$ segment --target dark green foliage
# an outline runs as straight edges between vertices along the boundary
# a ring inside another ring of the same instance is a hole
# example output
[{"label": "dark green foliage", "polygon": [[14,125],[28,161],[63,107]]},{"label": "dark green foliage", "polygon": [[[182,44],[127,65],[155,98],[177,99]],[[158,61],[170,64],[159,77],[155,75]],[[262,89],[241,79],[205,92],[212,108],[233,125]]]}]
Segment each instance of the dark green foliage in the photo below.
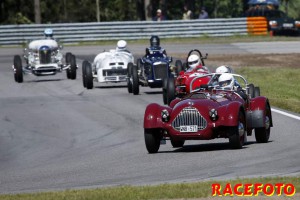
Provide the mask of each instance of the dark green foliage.
[{"label": "dark green foliage", "polygon": [[[144,20],[146,19],[145,12],[145,3],[149,1],[149,6],[146,8],[149,12],[148,18],[150,19],[156,15],[156,10],[161,9],[168,20],[178,20],[182,19],[184,4],[193,12],[193,18],[197,19],[201,9],[204,5],[210,18],[221,18],[242,17],[245,9],[247,9],[247,0],[179,0],[175,1],[159,0],[111,0],[109,1],[99,0],[100,21],[127,21]],[[40,6],[42,23],[56,23],[89,22],[97,22],[96,9],[96,0],[40,0]],[[34,23],[35,19],[34,12],[34,0],[0,0],[0,24],[25,24]],[[299,7],[300,9],[300,1],[295,1],[283,0],[279,9],[287,11],[290,16],[296,18],[300,18]]]}]

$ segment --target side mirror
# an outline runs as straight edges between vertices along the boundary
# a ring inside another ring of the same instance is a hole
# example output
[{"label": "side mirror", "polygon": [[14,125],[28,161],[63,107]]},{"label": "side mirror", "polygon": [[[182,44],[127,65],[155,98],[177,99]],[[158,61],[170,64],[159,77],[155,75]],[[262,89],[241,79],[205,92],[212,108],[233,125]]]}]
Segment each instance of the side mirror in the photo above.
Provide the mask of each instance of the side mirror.
[{"label": "side mirror", "polygon": [[207,54],[203,57],[201,58],[203,59],[207,59],[208,55],[208,53],[205,53]]}]

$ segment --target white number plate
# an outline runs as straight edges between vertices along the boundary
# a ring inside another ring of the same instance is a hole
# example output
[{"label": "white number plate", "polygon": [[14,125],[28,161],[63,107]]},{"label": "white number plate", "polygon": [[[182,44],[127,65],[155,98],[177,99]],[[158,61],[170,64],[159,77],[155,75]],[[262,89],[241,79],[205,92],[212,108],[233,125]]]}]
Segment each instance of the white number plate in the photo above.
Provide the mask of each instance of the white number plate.
[{"label": "white number plate", "polygon": [[198,126],[196,125],[188,125],[186,126],[180,126],[180,132],[197,132],[198,130]]},{"label": "white number plate", "polygon": [[284,23],[283,26],[284,27],[288,27],[286,28],[293,27],[293,24],[288,23]]}]

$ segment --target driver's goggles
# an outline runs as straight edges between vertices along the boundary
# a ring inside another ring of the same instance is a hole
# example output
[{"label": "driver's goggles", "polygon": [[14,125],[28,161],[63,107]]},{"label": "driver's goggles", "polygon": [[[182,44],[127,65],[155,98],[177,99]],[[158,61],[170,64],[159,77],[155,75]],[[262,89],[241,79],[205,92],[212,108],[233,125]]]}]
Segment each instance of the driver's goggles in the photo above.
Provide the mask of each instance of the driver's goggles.
[{"label": "driver's goggles", "polygon": [[192,65],[197,63],[199,61],[195,60],[197,61],[188,62],[189,65]]}]

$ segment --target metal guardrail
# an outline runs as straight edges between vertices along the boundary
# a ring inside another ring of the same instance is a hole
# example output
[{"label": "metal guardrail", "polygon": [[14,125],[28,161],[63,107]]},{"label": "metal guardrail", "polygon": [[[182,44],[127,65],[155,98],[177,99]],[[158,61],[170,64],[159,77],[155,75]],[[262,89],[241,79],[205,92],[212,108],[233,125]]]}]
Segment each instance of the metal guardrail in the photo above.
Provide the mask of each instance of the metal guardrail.
[{"label": "metal guardrail", "polygon": [[44,24],[12,25],[6,25],[0,26],[0,45],[17,45],[25,43],[28,41],[37,39],[43,37],[43,32],[45,28],[52,28],[54,31],[54,37],[63,43],[77,43],[83,41],[116,40],[121,39],[146,39],[155,34],[162,38],[183,37],[191,37],[208,36],[213,37],[220,36],[243,35],[248,35],[247,22],[247,18],[235,18],[225,19],[221,19],[177,20],[163,21],[159,22],[145,21],[110,22],[77,23]]}]

